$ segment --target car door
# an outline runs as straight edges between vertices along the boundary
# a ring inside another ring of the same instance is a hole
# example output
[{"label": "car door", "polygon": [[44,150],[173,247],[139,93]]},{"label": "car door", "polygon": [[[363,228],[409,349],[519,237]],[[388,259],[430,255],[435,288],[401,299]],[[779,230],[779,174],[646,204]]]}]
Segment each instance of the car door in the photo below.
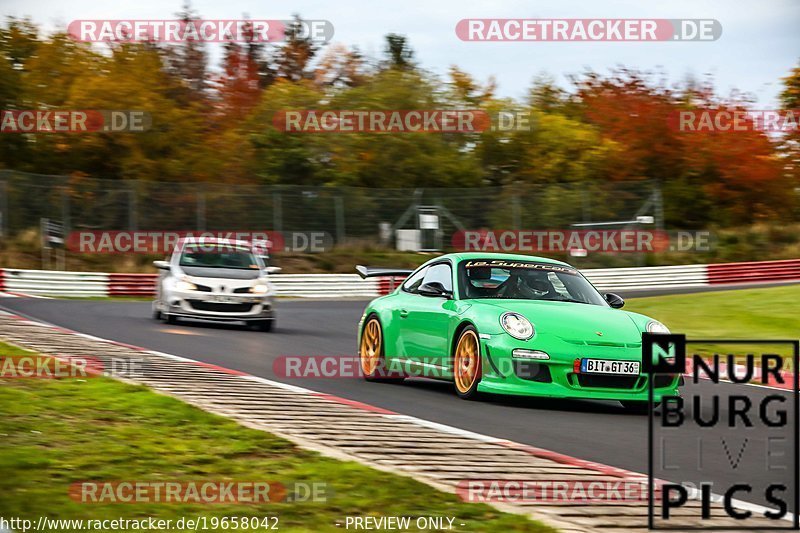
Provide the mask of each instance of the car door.
[{"label": "car door", "polygon": [[401,337],[405,354],[409,359],[425,364],[427,368],[443,367],[446,363],[446,359],[449,354],[449,333],[451,321],[454,316],[454,300],[443,297],[432,297],[419,294],[418,288],[430,282],[440,282],[452,295],[453,289],[453,276],[451,262],[434,263],[428,267],[420,284],[410,289],[400,311]]},{"label": "car door", "polygon": [[385,356],[387,361],[396,358],[407,359],[409,358],[404,337],[404,331],[408,316],[408,309],[412,307],[416,298],[418,298],[416,291],[421,286],[428,267],[424,266],[413,273],[401,284],[401,290],[392,296],[391,324],[384,325],[385,349]]}]

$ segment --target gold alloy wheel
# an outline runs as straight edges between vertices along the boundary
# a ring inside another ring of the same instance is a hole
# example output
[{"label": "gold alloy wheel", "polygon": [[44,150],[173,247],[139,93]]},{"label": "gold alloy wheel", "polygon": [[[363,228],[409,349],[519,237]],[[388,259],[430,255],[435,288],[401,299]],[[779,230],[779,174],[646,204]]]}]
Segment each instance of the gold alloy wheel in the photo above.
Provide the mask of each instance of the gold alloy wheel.
[{"label": "gold alloy wheel", "polygon": [[375,372],[378,366],[380,359],[382,340],[381,328],[377,318],[372,318],[367,323],[362,334],[360,349],[360,361],[362,370],[366,376],[372,376]]},{"label": "gold alloy wheel", "polygon": [[478,338],[475,332],[471,330],[467,330],[462,335],[459,340],[455,353],[454,362],[454,380],[459,393],[466,394],[478,378],[479,366],[479,349]]}]

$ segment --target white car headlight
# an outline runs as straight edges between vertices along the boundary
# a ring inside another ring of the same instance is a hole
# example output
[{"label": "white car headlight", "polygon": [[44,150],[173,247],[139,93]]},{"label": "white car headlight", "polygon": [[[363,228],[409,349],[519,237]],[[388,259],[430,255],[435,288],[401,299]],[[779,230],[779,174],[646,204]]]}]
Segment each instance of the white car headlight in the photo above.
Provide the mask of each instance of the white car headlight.
[{"label": "white car headlight", "polygon": [[511,312],[501,315],[500,322],[504,330],[513,337],[520,340],[526,340],[530,338],[534,335],[535,331],[533,326],[527,318],[520,314]]},{"label": "white car headlight", "polygon": [[178,280],[175,285],[176,290],[181,291],[193,291],[197,290],[197,286],[189,281],[183,280]]},{"label": "white car headlight", "polygon": [[663,334],[670,334],[670,330],[666,326],[661,323],[657,321],[653,320],[648,323],[646,328],[648,333]]},{"label": "white car headlight", "polygon": [[265,284],[256,284],[251,288],[251,292],[255,294],[261,294],[259,295],[267,294],[269,291],[269,286]]}]

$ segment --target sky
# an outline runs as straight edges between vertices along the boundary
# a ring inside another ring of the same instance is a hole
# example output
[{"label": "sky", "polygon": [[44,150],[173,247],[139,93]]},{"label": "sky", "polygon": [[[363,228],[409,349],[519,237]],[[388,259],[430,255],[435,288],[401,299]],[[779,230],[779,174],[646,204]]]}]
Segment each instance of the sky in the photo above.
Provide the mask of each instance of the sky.
[{"label": "sky", "polygon": [[[267,2],[260,0],[192,0],[191,5],[204,19],[236,19],[246,15],[254,19],[289,19],[294,12],[307,19],[325,19],[332,23],[336,32],[332,41],[358,46],[363,53],[375,57],[382,55],[385,34],[392,32],[407,35],[421,67],[443,76],[451,65],[458,65],[482,82],[494,75],[500,96],[523,98],[536,75],[547,73],[566,89],[570,86],[567,77],[590,69],[604,74],[620,65],[656,73],[671,84],[712,75],[719,95],[726,97],[738,90],[754,97],[756,110],[776,107],[782,80],[800,61],[800,0],[672,0],[665,2],[634,0],[560,0],[556,2],[512,0],[405,0],[390,2],[383,0],[296,0],[292,2]],[[717,19],[722,25],[722,36],[715,42],[463,42],[456,37],[455,25],[464,18],[624,18]],[[62,30],[75,19],[172,19],[184,0],[0,0],[1,16],[28,16],[47,31]],[[212,58],[218,57],[218,45],[211,50]]]}]

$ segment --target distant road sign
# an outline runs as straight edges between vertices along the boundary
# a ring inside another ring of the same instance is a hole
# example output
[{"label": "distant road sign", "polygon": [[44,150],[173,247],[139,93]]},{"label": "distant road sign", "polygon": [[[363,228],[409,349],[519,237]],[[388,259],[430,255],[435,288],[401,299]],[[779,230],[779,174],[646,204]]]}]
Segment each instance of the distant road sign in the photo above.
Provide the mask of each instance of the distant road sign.
[{"label": "distant road sign", "polygon": [[42,246],[47,249],[54,248],[63,248],[65,240],[64,229],[63,223],[46,218],[42,218],[41,223]]}]

